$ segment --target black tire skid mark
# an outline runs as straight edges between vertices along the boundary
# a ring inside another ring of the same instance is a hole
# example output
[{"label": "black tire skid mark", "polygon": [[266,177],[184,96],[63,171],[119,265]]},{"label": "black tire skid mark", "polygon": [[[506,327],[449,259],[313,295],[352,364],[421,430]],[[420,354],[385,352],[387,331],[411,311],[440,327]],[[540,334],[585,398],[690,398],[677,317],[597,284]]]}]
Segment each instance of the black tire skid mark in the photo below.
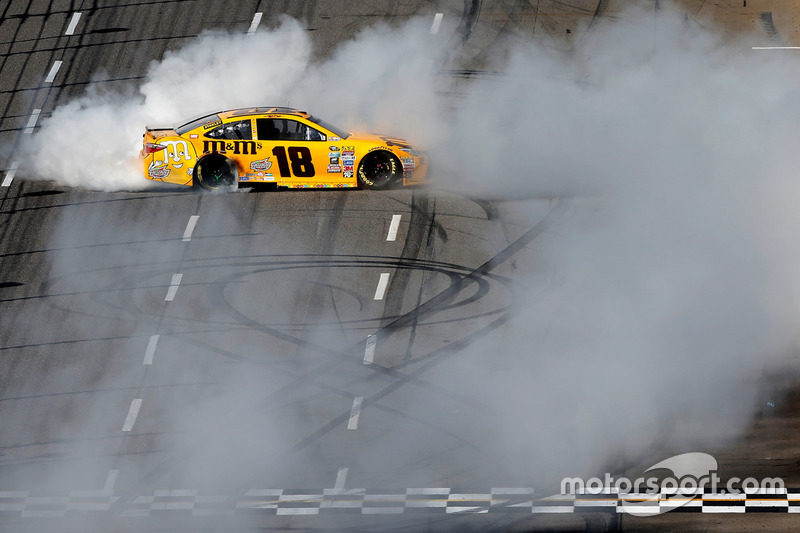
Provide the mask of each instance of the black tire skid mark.
[{"label": "black tire skid mark", "polygon": [[[431,246],[431,237],[434,228],[436,209],[436,201],[435,196],[431,205],[430,197],[426,191],[412,191],[410,222],[398,263],[411,259],[415,260],[419,258],[423,248],[430,254],[434,253]],[[401,311],[412,272],[404,269],[396,269],[393,274],[387,292],[387,296],[383,311],[383,316],[397,316]],[[415,310],[420,305],[423,291],[426,285],[426,279],[423,271],[415,304]],[[405,361],[409,356],[416,332],[416,320],[410,332],[410,337],[406,347]]]},{"label": "black tire skid mark", "polygon": [[[220,279],[201,283],[201,285],[228,284],[241,277],[265,272],[284,271],[299,269],[324,268],[397,268],[404,271],[425,270],[451,275],[459,275],[469,269],[450,263],[412,260],[399,262],[393,257],[343,255],[343,260],[334,255],[323,255],[321,259],[311,255],[303,255],[308,260],[276,260],[237,262],[235,267],[251,269],[234,273]],[[118,306],[96,300],[97,295],[121,293],[126,296],[133,291],[166,288],[163,284],[142,284],[141,281],[168,276],[176,271],[176,266],[154,268],[144,273],[140,271],[124,277],[116,277],[114,286],[73,291],[56,292],[52,290],[61,282],[75,276],[89,277],[100,273],[139,267],[143,265],[121,265],[123,266],[106,267],[65,274],[51,278],[44,282],[40,294],[35,295],[0,299],[0,303],[33,300],[49,300],[73,296],[88,296],[96,301],[122,311],[132,312],[130,305]],[[55,303],[49,302],[52,307],[66,312],[75,313],[94,318],[100,317],[107,318],[106,314],[95,314]],[[186,272],[219,268],[232,268],[226,264],[188,266],[184,264],[179,270]],[[311,281],[323,287],[332,287],[356,298],[357,293],[322,282]],[[138,319],[153,318],[153,313],[138,308],[133,316]],[[486,293],[485,280],[475,280],[482,288],[478,294],[482,295]],[[198,263],[209,259],[199,258],[189,261]],[[240,258],[227,258],[235,263]],[[165,262],[174,265],[175,261]],[[383,318],[370,319],[377,321]],[[387,317],[394,318],[400,315]]]},{"label": "black tire skid mark", "polygon": [[[219,282],[215,285],[218,293],[216,299],[227,307],[228,313],[233,316],[236,322],[251,329],[268,334],[278,339],[293,343],[298,346],[315,352],[319,355],[330,356],[341,363],[343,351],[325,347],[279,330],[262,323],[242,313],[224,297],[224,289],[227,284],[240,277],[239,273]],[[289,267],[257,269],[244,275],[260,274],[265,272],[294,270],[309,268],[303,264]],[[359,262],[354,264],[338,264],[334,267],[341,268],[349,266],[355,268],[365,268],[386,266],[386,263]],[[426,266],[421,269],[433,271],[449,276],[451,280],[451,284],[457,282],[460,274],[430,266]],[[390,266],[403,270],[416,270],[421,268],[416,265],[401,265],[394,264]],[[315,264],[310,268],[322,268],[329,269],[335,265]],[[349,347],[345,352],[350,353]]]},{"label": "black tire skid mark", "polygon": [[463,24],[463,29],[460,30],[462,43],[466,43],[470,36],[480,15],[481,4],[482,0],[464,0],[464,9],[461,21]]},{"label": "black tire skid mark", "polygon": [[[485,275],[511,257],[519,250],[531,242],[548,229],[553,221],[565,213],[569,202],[557,201],[545,218],[535,225],[527,232],[500,252],[449,287],[420,306],[424,313],[432,313],[437,311],[440,304],[450,300],[453,294],[460,292],[473,275]],[[429,361],[421,365],[411,372],[406,373],[379,392],[365,399],[362,404],[362,408],[387,396],[407,383],[412,382],[434,367],[507,322],[511,317],[511,312],[507,311],[494,321],[463,338],[428,354]],[[349,412],[343,414],[299,442],[295,448],[299,451],[309,446],[349,418]],[[387,338],[398,328],[412,320],[418,310],[414,309],[376,332],[378,342]],[[364,344],[360,343],[339,356],[352,358],[351,354]],[[386,373],[387,369],[370,364],[370,369]],[[312,377],[307,374],[304,378]]]}]

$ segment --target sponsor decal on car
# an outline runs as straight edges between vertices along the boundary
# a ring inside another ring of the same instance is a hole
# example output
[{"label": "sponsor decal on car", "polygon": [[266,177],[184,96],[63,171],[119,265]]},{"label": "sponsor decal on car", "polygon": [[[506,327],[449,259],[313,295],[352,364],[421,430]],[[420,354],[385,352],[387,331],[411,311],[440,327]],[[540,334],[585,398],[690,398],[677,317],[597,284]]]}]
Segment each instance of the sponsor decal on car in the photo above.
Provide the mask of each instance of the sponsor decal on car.
[{"label": "sponsor decal on car", "polygon": [[385,150],[389,151],[389,149],[385,146],[376,146],[369,149],[368,148],[368,152],[370,152],[380,150]]},{"label": "sponsor decal on car", "polygon": [[153,163],[158,163],[163,153],[163,159],[162,163],[165,165],[170,165],[175,169],[179,169],[183,167],[184,163],[192,161],[192,156],[190,155],[189,144],[186,140],[180,139],[175,140],[160,140],[158,143],[166,148],[160,152],[153,154]]},{"label": "sponsor decal on car", "polygon": [[164,162],[157,163],[155,162],[151,162],[148,168],[148,174],[151,178],[162,179],[167,177],[172,169],[167,168]]},{"label": "sponsor decal on car", "polygon": [[192,174],[193,176],[193,168],[195,167],[191,167],[187,168],[187,175],[191,176]]},{"label": "sponsor decal on car", "polygon": [[340,150],[341,149],[337,146],[329,146],[329,151],[334,152],[339,152]]},{"label": "sponsor decal on car", "polygon": [[352,178],[353,176],[353,171],[346,171],[343,173],[343,177],[348,178]]},{"label": "sponsor decal on car", "polygon": [[346,164],[351,163],[349,164],[353,164],[355,160],[355,157],[353,156],[346,156],[341,158],[343,163]]},{"label": "sponsor decal on car", "polygon": [[235,155],[256,155],[257,149],[261,149],[262,143],[254,141],[238,141],[216,140],[203,140],[203,154],[214,152],[226,153],[231,152]]},{"label": "sponsor decal on car", "polygon": [[332,142],[337,142],[341,141],[340,137],[336,136],[332,136],[327,139]]},{"label": "sponsor decal on car", "polygon": [[240,181],[274,181],[274,176],[270,173],[259,172],[257,173],[250,173],[244,174],[241,178],[240,176]]},{"label": "sponsor decal on car", "polygon": [[330,162],[331,165],[334,165],[339,164],[339,158],[337,157],[331,157],[329,162]]},{"label": "sponsor decal on car", "polygon": [[338,152],[329,152],[328,157],[331,158],[338,158],[340,155],[340,153]]},{"label": "sponsor decal on car", "polygon": [[354,170],[354,166],[352,165],[344,165],[343,167],[343,171],[347,172],[348,171],[352,172]]},{"label": "sponsor decal on car", "polygon": [[332,165],[334,164],[327,166],[327,172],[330,173],[340,173],[342,170],[340,165]]},{"label": "sponsor decal on car", "polygon": [[190,139],[198,139],[199,137],[199,135],[197,134],[190,134]]},{"label": "sponsor decal on car", "polygon": [[411,149],[410,145],[403,139],[396,138],[387,136],[381,136],[381,140],[382,138],[388,146],[396,146],[402,149]]},{"label": "sponsor decal on car", "polygon": [[256,171],[265,171],[270,169],[272,165],[272,161],[269,161],[269,156],[268,158],[251,162],[250,165],[250,169]]},{"label": "sponsor decal on car", "polygon": [[222,120],[218,120],[216,121],[210,122],[203,124],[204,129],[208,130],[218,126],[222,125]]}]

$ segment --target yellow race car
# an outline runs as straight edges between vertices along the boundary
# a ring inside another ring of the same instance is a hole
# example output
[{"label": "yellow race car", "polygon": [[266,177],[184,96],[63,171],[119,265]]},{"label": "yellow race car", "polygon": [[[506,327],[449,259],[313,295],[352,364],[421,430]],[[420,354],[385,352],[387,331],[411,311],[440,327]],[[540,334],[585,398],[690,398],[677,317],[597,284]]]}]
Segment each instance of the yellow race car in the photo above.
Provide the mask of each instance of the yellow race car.
[{"label": "yellow race car", "polygon": [[200,117],[175,128],[146,127],[141,155],[145,175],[148,179],[209,190],[234,189],[240,183],[267,182],[290,188],[335,188],[358,187],[384,189],[401,182],[405,185],[415,185],[425,182],[428,163],[426,154],[412,147],[404,139],[365,133],[348,133],[305,112],[284,107],[230,110]]}]

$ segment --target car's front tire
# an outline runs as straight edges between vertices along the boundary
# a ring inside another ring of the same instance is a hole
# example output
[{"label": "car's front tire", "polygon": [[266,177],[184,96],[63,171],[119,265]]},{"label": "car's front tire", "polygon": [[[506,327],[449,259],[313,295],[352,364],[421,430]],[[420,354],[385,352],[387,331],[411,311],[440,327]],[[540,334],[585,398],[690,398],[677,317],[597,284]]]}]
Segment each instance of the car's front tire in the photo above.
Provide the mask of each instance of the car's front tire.
[{"label": "car's front tire", "polygon": [[363,157],[358,167],[357,174],[357,178],[360,186],[366,188],[379,190],[389,188],[398,177],[402,175],[401,167],[394,155],[387,151],[383,150],[376,150]]},{"label": "car's front tire", "polygon": [[193,183],[194,188],[210,191],[216,191],[235,190],[238,186],[238,172],[234,163],[226,157],[217,153],[212,153],[202,158],[194,168]]}]

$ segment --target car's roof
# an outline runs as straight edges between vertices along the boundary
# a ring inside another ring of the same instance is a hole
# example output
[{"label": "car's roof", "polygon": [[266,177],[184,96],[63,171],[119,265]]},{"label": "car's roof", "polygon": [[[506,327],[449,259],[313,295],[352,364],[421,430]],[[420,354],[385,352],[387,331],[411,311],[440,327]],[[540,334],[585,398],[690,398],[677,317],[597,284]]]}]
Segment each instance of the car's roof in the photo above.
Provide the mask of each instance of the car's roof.
[{"label": "car's roof", "polygon": [[219,112],[218,115],[223,119],[234,117],[254,115],[274,114],[289,115],[297,116],[303,118],[309,118],[310,114],[304,111],[288,107],[253,107],[251,108],[241,108]]}]

